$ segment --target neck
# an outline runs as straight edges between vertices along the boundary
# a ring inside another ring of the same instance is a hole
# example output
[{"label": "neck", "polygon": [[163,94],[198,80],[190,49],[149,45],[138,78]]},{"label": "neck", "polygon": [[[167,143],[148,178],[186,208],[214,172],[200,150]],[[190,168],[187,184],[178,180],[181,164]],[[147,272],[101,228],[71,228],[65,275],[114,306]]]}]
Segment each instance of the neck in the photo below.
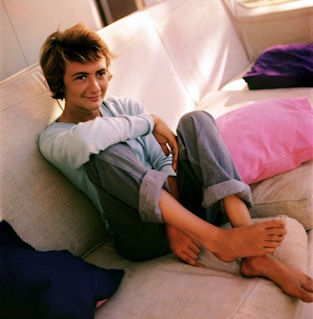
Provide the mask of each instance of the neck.
[{"label": "neck", "polygon": [[97,117],[101,117],[101,114],[99,109],[92,111],[88,111],[88,112],[84,110],[80,111],[81,110],[75,110],[75,112],[74,112],[65,107],[64,110],[62,114],[59,119],[59,122],[64,122],[77,124],[81,122],[84,122],[95,119]]}]

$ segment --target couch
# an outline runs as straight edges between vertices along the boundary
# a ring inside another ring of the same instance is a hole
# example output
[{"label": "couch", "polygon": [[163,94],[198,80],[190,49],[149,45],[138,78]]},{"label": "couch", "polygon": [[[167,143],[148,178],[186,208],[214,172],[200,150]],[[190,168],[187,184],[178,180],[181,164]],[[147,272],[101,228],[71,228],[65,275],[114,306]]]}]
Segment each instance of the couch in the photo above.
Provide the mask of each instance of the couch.
[{"label": "couch", "polygon": [[[262,278],[246,279],[239,274],[239,262],[223,263],[206,251],[201,251],[200,260],[206,267],[198,268],[182,263],[172,254],[144,262],[134,262],[124,259],[115,252],[110,236],[98,212],[87,197],[73,186],[63,175],[43,158],[38,149],[38,137],[41,131],[62,112],[62,101],[56,101],[52,99],[39,66],[37,63],[1,82],[1,205],[0,220],[7,220],[23,240],[39,251],[66,250],[88,262],[104,268],[125,269],[125,274],[118,290],[110,299],[96,310],[94,318],[101,319],[141,318],[145,319],[174,318],[222,318],[284,319],[295,318],[310,319],[313,312],[312,304],[307,304],[286,295],[274,283]],[[99,33],[116,55],[111,70],[113,76],[107,95],[133,96],[144,104],[149,111],[163,117],[170,127],[174,129],[181,115],[192,110],[207,110],[217,119],[234,110],[240,110],[244,106],[270,99],[291,98],[303,98],[313,104],[313,89],[309,87],[249,90],[242,76],[252,65],[224,3],[218,0],[172,0],[164,1],[122,19],[100,30]],[[251,184],[255,206],[251,211],[252,217],[257,220],[285,214],[288,233],[282,246],[276,250],[275,255],[287,264],[313,275],[313,197],[313,160],[304,163],[293,169]]]}]

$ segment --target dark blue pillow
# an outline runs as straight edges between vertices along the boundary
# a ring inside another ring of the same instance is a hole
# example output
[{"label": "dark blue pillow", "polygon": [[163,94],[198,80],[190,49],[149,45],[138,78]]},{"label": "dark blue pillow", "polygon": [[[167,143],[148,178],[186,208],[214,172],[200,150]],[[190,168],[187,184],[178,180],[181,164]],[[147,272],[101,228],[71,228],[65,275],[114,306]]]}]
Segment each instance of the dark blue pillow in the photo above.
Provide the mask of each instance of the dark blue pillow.
[{"label": "dark blue pillow", "polygon": [[313,87],[313,44],[291,44],[289,45],[278,45],[271,47],[263,52],[258,58],[252,67],[242,78],[247,82],[249,89],[253,90],[258,89],[283,88],[292,87]]},{"label": "dark blue pillow", "polygon": [[1,221],[0,227],[0,318],[13,319],[13,318],[52,319],[93,319],[97,301],[108,298],[114,294],[118,287],[124,274],[124,270],[108,270],[92,265],[64,250],[43,252],[37,251],[20,239],[7,222]]}]

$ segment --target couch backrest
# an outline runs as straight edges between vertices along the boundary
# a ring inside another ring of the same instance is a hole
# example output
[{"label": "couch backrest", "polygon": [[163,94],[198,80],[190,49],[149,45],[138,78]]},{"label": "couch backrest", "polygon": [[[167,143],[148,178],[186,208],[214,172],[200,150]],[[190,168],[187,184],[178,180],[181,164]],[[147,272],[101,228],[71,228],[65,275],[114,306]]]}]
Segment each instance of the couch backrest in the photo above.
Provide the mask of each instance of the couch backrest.
[{"label": "couch backrest", "polygon": [[39,133],[53,120],[60,114],[61,110],[58,104],[50,97],[50,93],[46,86],[39,66],[35,65],[17,74],[0,83],[1,109],[0,139],[1,143],[0,180],[0,220],[5,219],[13,226],[18,234],[27,242],[39,250],[60,249],[67,249],[76,255],[83,255],[106,238],[103,225],[96,210],[87,198],[79,191],[62,175],[40,155],[37,144]]},{"label": "couch backrest", "polygon": [[144,12],[136,12],[136,13],[126,17],[99,31],[99,33],[110,48],[117,57],[112,62],[112,66],[111,70],[113,77],[109,85],[107,95],[127,96],[131,96],[137,99],[143,103],[150,113],[154,113],[160,115],[174,130],[181,115],[194,109],[195,104],[176,72],[164,46],[150,18],[145,15]]},{"label": "couch backrest", "polygon": [[112,63],[113,78],[108,89],[108,95],[129,95],[135,97],[145,104],[146,108],[152,113],[156,113],[165,119],[171,127],[175,127],[180,116],[188,111],[192,110],[203,95],[209,91],[215,91],[248,67],[249,62],[243,47],[220,0],[171,0],[162,2],[126,17],[99,31],[100,35],[118,57]]},{"label": "couch backrest", "polygon": [[247,68],[250,64],[243,46],[223,5],[221,0],[170,0],[161,3],[144,11],[154,23],[163,44],[168,54],[179,77],[196,103],[209,91],[215,91]]}]

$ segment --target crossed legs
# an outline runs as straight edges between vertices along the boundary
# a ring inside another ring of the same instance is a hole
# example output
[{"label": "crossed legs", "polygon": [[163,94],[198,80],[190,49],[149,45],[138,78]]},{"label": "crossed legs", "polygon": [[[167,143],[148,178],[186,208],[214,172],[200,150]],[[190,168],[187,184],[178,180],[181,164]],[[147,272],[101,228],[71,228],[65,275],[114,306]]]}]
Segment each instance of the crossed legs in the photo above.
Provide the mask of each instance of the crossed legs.
[{"label": "crossed legs", "polygon": [[[287,294],[291,296],[296,297],[306,302],[313,302],[313,279],[296,269],[290,268],[275,258],[269,252],[260,256],[252,255],[242,259],[241,266],[241,271],[244,276],[251,277],[258,276],[270,279],[282,289]],[[224,210],[230,222],[235,229],[247,229],[246,226],[251,225],[251,219],[247,207],[250,204],[247,196],[240,192],[233,196],[227,196],[223,198],[223,204]],[[181,135],[182,139],[181,144],[190,142],[189,136],[197,136],[195,141],[191,141],[192,146],[199,142],[203,145],[205,145],[198,137],[200,134],[199,127],[205,130],[211,127],[205,134],[214,134],[214,121],[207,113],[197,112],[187,116],[181,129]],[[276,244],[279,245],[285,233],[285,228],[280,232],[273,233],[271,228],[270,231],[271,235],[266,238],[266,246],[271,247]],[[191,163],[199,163],[202,168],[201,160],[195,160],[198,156],[194,151],[190,154],[188,154],[189,147],[186,147],[185,157],[189,157]],[[232,177],[238,180],[238,176],[235,168],[228,166],[227,172],[231,181]],[[225,261],[233,260],[230,252],[223,254],[215,254],[220,258]],[[213,138],[213,142],[209,140],[207,142],[211,143],[210,148],[214,147],[214,141],[219,139],[218,135]],[[192,165],[195,175],[199,176],[197,165]],[[202,149],[202,154],[208,146],[197,145],[197,149]],[[207,181],[204,175],[203,185],[206,185]],[[221,153],[227,154],[222,146]],[[212,187],[208,184],[208,188],[212,191]],[[249,240],[249,235],[243,237]],[[213,186],[213,192],[216,193],[216,191]],[[217,191],[221,191],[218,187]],[[183,138],[188,135],[188,138]],[[223,155],[218,156],[223,158]],[[206,196],[204,190],[204,197]]]},{"label": "crossed legs", "polygon": [[[143,237],[137,236],[149,225],[164,225],[156,222],[163,222],[176,228],[194,238],[202,245],[221,259],[227,261],[237,258],[244,258],[240,269],[245,276],[262,276],[270,279],[280,286],[282,290],[305,301],[313,301],[313,284],[311,279],[303,274],[287,267],[270,255],[281,243],[286,232],[284,222],[278,219],[256,224],[252,224],[247,206],[251,204],[250,191],[247,185],[242,183],[228,153],[224,149],[220,150],[219,146],[223,144],[218,140],[219,136],[212,119],[207,113],[199,112],[194,112],[183,118],[178,129],[178,134],[180,153],[177,179],[182,194],[183,204],[179,203],[166,189],[166,175],[143,167],[126,144],[118,144],[94,157],[86,166],[88,175],[99,191],[101,201],[105,207],[108,198],[116,200],[107,211],[112,217],[107,218],[113,222],[113,230],[115,234],[121,234],[118,245],[127,247],[127,242],[143,241],[133,252],[132,256],[128,254],[127,249],[117,249],[127,257],[137,260],[155,257],[169,252],[168,242],[162,242],[164,249],[137,258],[136,254],[141,255],[140,249],[144,246],[147,251],[150,245],[157,241],[165,235],[164,227],[157,227],[157,236],[146,241]],[[233,226],[233,229],[222,229],[206,221],[205,214],[217,202],[223,202],[224,212]],[[203,199],[202,203],[194,203],[190,181],[199,184]],[[133,216],[121,229],[120,216],[124,215],[126,206],[132,211]],[[198,139],[204,136],[210,136],[209,145],[204,141]],[[212,154],[202,155],[208,149]],[[179,172],[190,174],[188,178]],[[190,151],[193,147],[198,153]],[[149,201],[141,202],[146,197]],[[184,138],[183,134],[187,134],[188,138]],[[154,183],[151,188],[149,181]],[[191,139],[197,137],[197,142]],[[127,229],[127,236],[123,232]],[[140,224],[144,226],[138,228]]]}]

